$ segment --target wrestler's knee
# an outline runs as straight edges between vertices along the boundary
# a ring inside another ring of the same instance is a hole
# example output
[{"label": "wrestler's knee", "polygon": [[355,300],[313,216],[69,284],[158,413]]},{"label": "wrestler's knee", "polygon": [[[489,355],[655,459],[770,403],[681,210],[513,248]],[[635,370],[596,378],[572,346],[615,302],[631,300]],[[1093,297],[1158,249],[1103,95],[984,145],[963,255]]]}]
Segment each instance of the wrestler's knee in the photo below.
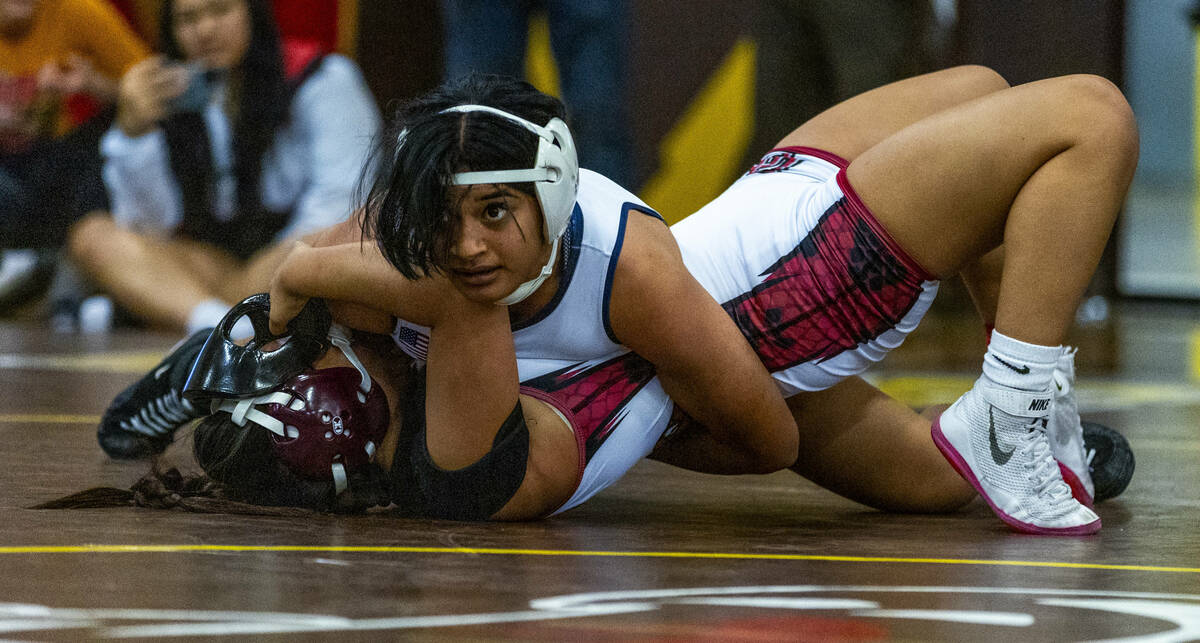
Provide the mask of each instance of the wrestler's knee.
[{"label": "wrestler's knee", "polygon": [[945,73],[951,83],[958,87],[960,92],[966,96],[977,97],[982,96],[1009,88],[1010,86],[1006,79],[993,69],[982,65],[962,65],[946,69]]},{"label": "wrestler's knee", "polygon": [[1135,116],[1126,98],[1117,86],[1103,77],[1086,74],[1077,74],[1056,79],[1062,104],[1069,106],[1083,135],[1100,143],[1116,158],[1136,163],[1138,151],[1138,134]]}]

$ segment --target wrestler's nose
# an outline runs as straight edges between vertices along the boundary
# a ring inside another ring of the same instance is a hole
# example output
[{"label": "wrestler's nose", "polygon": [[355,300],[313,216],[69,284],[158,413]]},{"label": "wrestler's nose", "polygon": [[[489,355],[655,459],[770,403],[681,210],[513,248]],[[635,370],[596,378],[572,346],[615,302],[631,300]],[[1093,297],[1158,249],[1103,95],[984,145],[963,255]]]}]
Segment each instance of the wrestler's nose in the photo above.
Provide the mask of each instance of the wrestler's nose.
[{"label": "wrestler's nose", "polygon": [[483,228],[478,222],[468,220],[464,222],[451,251],[458,260],[469,260],[486,252],[487,246]]}]

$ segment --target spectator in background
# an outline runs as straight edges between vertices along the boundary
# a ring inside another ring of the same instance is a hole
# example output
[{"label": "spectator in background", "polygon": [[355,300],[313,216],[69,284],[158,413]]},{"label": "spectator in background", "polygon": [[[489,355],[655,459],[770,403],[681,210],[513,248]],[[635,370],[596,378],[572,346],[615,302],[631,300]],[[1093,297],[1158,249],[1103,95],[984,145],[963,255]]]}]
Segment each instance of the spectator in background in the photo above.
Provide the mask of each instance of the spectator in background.
[{"label": "spectator in background", "polygon": [[581,165],[607,176],[619,184],[632,188],[635,184],[632,143],[629,134],[626,93],[629,7],[625,0],[442,0],[445,35],[445,79],[451,80],[476,71],[522,78],[530,19],[535,10],[542,9],[547,12],[553,52],[559,69],[563,99],[569,111],[572,133],[579,146]]},{"label": "spectator in background", "polygon": [[191,332],[217,323],[232,302],[267,288],[276,264],[289,246],[272,242],[304,234],[344,219],[351,212],[354,188],[380,123],[379,113],[356,65],[340,55],[281,45],[268,0],[166,0],[160,26],[166,57],[150,58],[132,68],[120,83],[116,125],[103,137],[104,178],[112,203],[111,215],[90,216],[73,229],[69,243],[70,256],[103,289],[132,314],[151,323]]},{"label": "spectator in background", "polygon": [[29,287],[33,281],[45,282],[54,264],[55,248],[61,245],[70,224],[89,212],[106,210],[108,205],[100,175],[99,138],[110,123],[118,78],[148,53],[146,47],[108,4],[100,0],[0,0],[0,248],[49,248],[35,254],[33,250],[7,251],[0,273],[0,308],[7,308],[38,289]]},{"label": "spectator in background", "polygon": [[751,30],[757,42],[758,63],[755,81],[755,133],[747,152],[745,167],[755,164],[774,144],[794,128],[795,123],[805,121],[841,101],[896,80],[927,71],[932,54],[926,38],[933,33],[934,15],[931,0],[759,0],[751,4]]}]

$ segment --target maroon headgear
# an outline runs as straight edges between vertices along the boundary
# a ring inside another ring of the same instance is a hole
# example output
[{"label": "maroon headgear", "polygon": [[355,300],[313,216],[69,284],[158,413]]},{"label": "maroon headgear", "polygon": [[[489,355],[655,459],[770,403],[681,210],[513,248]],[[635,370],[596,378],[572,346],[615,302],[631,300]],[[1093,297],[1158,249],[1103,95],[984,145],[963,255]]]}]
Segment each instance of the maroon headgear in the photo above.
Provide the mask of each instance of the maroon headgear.
[{"label": "maroon headgear", "polygon": [[228,411],[233,422],[243,426],[250,421],[270,431],[274,448],[289,469],[302,477],[319,480],[333,480],[338,494],[347,488],[348,472],[369,464],[386,433],[390,420],[389,402],[380,386],[371,378],[351,348],[344,330],[335,325],[330,332],[332,343],[340,349],[355,366],[307,370],[285,381],[268,394],[247,398],[214,399],[212,409]]}]

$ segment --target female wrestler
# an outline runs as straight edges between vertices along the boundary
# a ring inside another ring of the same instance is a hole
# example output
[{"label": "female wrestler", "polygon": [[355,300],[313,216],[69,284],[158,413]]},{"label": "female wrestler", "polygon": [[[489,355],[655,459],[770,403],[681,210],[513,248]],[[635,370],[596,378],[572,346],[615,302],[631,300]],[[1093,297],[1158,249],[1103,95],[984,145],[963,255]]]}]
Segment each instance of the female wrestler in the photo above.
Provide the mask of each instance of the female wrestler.
[{"label": "female wrestler", "polygon": [[[543,160],[554,149],[569,149],[552,120],[562,114],[526,88],[474,80],[428,96],[400,112],[367,208],[367,227],[385,257],[409,280],[389,297],[403,298],[434,271],[470,300],[508,304],[519,356],[571,356],[582,360],[623,344],[654,363],[670,396],[707,428],[668,460],[707,469],[773,468],[794,455],[793,418],[804,429],[797,469],[828,487],[872,505],[928,509],[962,504],[970,493],[941,476],[939,449],[1006,522],[1021,531],[1064,534],[1092,533],[1101,526],[1097,516],[1073,498],[1050,451],[1054,372],[1064,355],[1061,340],[1102,249],[1136,160],[1136,134],[1130,110],[1114,87],[1100,79],[1078,75],[1009,88],[987,69],[962,68],[902,81],[840,104],[800,127],[770,157],[713,204],[679,226],[683,257],[664,227],[635,198],[594,174],[582,171],[572,213],[548,212],[546,190],[570,173]],[[895,346],[923,315],[939,280],[965,271],[1004,242],[1003,269],[982,309],[996,324],[980,380],[934,424],[935,450],[925,438],[921,421],[851,377]],[[296,250],[274,279],[275,322],[283,322],[307,295],[321,295],[389,308],[398,300],[377,295],[383,284],[354,276],[364,257],[356,244]],[[791,395],[788,421],[780,420],[744,350],[727,339],[741,332],[789,393],[826,389],[826,394]],[[725,303],[737,326],[710,304],[712,296]]]}]

